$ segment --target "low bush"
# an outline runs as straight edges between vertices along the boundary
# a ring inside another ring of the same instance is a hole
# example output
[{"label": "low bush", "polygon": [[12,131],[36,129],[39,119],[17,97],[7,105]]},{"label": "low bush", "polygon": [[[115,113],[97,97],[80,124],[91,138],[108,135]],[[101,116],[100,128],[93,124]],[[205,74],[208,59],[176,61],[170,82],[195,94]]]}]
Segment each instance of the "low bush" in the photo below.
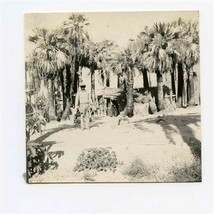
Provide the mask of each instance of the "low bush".
[{"label": "low bush", "polygon": [[80,172],[82,171],[89,170],[104,171],[110,170],[114,172],[115,172],[118,165],[118,161],[116,155],[116,154],[113,150],[112,152],[110,147],[107,148],[93,148],[85,149],[79,156],[77,160],[76,167],[75,165],[74,171]]},{"label": "low bush", "polygon": [[35,105],[38,110],[42,110],[46,109],[47,111],[48,107],[48,103],[47,98],[46,98],[43,96],[38,96],[37,98],[36,96]]},{"label": "low bush", "polygon": [[131,165],[127,167],[124,172],[124,175],[128,176],[132,179],[137,179],[141,178],[150,174],[148,169],[139,158],[136,159],[130,164]]}]

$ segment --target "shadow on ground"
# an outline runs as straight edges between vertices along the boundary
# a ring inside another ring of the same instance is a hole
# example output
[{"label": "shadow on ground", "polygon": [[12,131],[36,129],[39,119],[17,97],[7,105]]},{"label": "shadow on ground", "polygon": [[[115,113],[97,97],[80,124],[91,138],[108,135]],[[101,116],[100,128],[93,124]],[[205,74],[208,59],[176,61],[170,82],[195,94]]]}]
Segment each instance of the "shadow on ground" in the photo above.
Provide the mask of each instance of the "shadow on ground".
[{"label": "shadow on ground", "polygon": [[72,125],[64,124],[60,126],[52,129],[49,130],[51,131],[49,131],[36,139],[33,141],[36,142],[41,143],[42,142],[47,138],[53,134],[54,134],[58,132],[64,130],[73,128],[72,129],[78,128],[78,125]]},{"label": "shadow on ground", "polygon": [[138,122],[135,122],[133,123],[135,128],[139,129],[139,130],[148,132],[153,133],[154,133],[154,131],[148,128],[147,128],[141,124],[139,124],[139,120]]},{"label": "shadow on ground", "polygon": [[[201,158],[201,142],[197,139],[196,139],[194,131],[189,127],[190,124],[194,124],[194,125],[198,126],[198,122],[202,121],[200,115],[196,114],[192,114],[190,115],[170,115],[166,116],[162,122],[157,122],[158,120],[157,118],[149,119],[145,120],[144,122],[150,123],[154,123],[158,124],[162,127],[165,134],[171,143],[176,144],[172,137],[172,134],[176,133],[181,135],[182,138],[185,143],[190,147],[191,151],[195,158]],[[177,128],[174,128],[169,125],[172,125]]]}]

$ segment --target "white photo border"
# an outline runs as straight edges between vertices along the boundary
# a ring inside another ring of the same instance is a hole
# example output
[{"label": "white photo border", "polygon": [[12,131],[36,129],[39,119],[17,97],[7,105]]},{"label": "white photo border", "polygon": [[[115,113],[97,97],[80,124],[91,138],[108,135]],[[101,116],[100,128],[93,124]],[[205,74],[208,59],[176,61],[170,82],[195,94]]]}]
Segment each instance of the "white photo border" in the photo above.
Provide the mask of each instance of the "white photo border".
[{"label": "white photo border", "polygon": [[[1,43],[0,96],[1,100],[0,111],[1,115],[0,132],[1,156],[1,179],[2,213],[160,213],[212,213],[213,171],[213,115],[213,68],[214,70],[213,61],[213,26],[214,22],[213,17],[213,5],[212,1],[161,1],[163,0],[155,1],[115,1],[100,1],[96,0],[80,1],[16,1],[0,2],[0,22]],[[201,57],[200,61],[201,81],[202,133],[202,183],[194,183],[126,184],[44,184],[28,185],[22,175],[26,170],[25,139],[25,108],[24,103],[25,99],[24,54],[24,13],[35,12],[78,12],[125,11],[171,11],[173,10],[198,10],[200,14],[200,47]]]}]

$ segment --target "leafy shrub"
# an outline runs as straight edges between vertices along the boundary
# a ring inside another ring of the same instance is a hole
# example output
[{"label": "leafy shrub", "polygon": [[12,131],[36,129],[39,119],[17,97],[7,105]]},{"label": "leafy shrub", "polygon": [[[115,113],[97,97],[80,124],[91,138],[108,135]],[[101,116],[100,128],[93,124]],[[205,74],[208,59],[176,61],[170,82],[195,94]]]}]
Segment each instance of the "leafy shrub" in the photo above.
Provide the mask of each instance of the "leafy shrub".
[{"label": "leafy shrub", "polygon": [[113,150],[112,152],[110,147],[106,148],[90,148],[83,151],[79,156],[77,160],[77,163],[74,169],[74,171],[78,171],[79,172],[87,170],[95,170],[99,172],[100,171],[105,171],[110,170],[114,172],[115,172],[118,165],[118,161],[116,155],[116,154]]},{"label": "leafy shrub", "polygon": [[149,175],[149,170],[147,168],[140,159],[136,158],[138,159],[136,159],[132,162],[130,166],[125,169],[124,174],[128,176],[132,179],[138,179],[143,177]]},{"label": "leafy shrub", "polygon": [[[54,155],[50,152],[47,151],[46,147],[42,144],[36,144],[34,143],[33,145],[29,143],[27,145],[27,173],[29,178],[30,178],[34,175],[43,174],[46,170],[51,169],[57,169],[58,167],[58,166],[57,162],[54,161],[54,157],[55,159],[56,155]],[[59,157],[64,154],[61,153],[57,156]]]},{"label": "leafy shrub", "polygon": [[43,96],[38,96],[35,101],[36,108],[39,110],[44,110],[48,108],[48,103],[47,98],[46,98]]},{"label": "leafy shrub", "polygon": [[26,141],[27,143],[30,139],[30,135],[31,135],[37,131],[38,131],[37,126],[37,122],[39,119],[37,114],[35,114],[34,109],[31,103],[26,103]]},{"label": "leafy shrub", "polygon": [[43,96],[38,96],[35,101],[35,106],[38,111],[39,111],[41,116],[44,117],[47,122],[51,122],[50,121],[49,115],[48,110],[49,112],[48,107],[48,102],[47,98],[46,98]]}]

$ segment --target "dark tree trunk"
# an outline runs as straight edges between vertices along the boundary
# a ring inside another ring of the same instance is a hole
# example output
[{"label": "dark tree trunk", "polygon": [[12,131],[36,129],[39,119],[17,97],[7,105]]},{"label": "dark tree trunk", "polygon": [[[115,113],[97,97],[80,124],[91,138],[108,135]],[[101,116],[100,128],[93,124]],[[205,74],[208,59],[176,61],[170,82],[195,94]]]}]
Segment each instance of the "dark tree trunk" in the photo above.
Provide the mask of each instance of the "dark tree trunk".
[{"label": "dark tree trunk", "polygon": [[55,118],[55,114],[54,105],[53,90],[53,83],[52,79],[48,79],[48,98],[49,112],[49,116],[50,120],[56,119]]},{"label": "dark tree trunk", "polygon": [[75,101],[76,100],[72,99],[73,95],[77,93],[79,86],[79,74],[78,72],[79,68],[79,64],[76,59],[76,55],[73,60],[73,62],[71,66],[70,65],[68,70],[71,72],[67,72],[67,88],[66,92],[67,96],[66,101],[66,107],[64,111],[62,116],[62,120],[66,120],[69,115],[71,106],[74,105]]},{"label": "dark tree trunk", "polygon": [[95,101],[95,70],[93,65],[92,64],[90,71],[91,69],[91,97],[93,104]]},{"label": "dark tree trunk", "polygon": [[188,105],[191,106],[195,104],[194,99],[195,96],[194,91],[194,81],[193,70],[191,67],[188,71],[188,78],[189,94]]},{"label": "dark tree trunk", "polygon": [[133,91],[134,79],[133,75],[133,71],[130,69],[128,69],[127,72],[127,78],[126,87],[126,91],[127,105],[126,103],[127,115],[128,117],[132,117],[133,115],[134,106]]},{"label": "dark tree trunk", "polygon": [[149,88],[149,83],[148,79],[147,70],[143,69],[142,74],[143,72],[143,79],[144,89],[148,90]]},{"label": "dark tree trunk", "polygon": [[175,96],[176,94],[176,90],[175,79],[175,75],[173,71],[171,74],[171,86],[172,92]]},{"label": "dark tree trunk", "polygon": [[158,109],[159,111],[164,110],[164,102],[163,97],[164,99],[163,94],[163,78],[162,74],[158,71],[156,72],[157,78],[157,101]]},{"label": "dark tree trunk", "polygon": [[120,75],[117,74],[117,86],[119,89],[121,85],[120,82]]},{"label": "dark tree trunk", "polygon": [[110,87],[110,79],[109,75],[106,75],[106,87]]},{"label": "dark tree trunk", "polygon": [[187,74],[185,70],[183,72],[183,81],[182,96],[182,107],[186,108],[187,106]]},{"label": "dark tree trunk", "polygon": [[66,69],[62,69],[60,74],[60,78],[62,89],[62,93],[63,107],[63,112],[65,110],[66,106]]},{"label": "dark tree trunk", "polygon": [[75,59],[75,62],[72,67],[73,67],[73,71],[70,72],[74,72],[74,83],[73,87],[74,85],[73,89],[73,93],[76,94],[78,90],[79,86],[79,81],[80,79],[79,74],[78,70],[79,72],[79,64]]},{"label": "dark tree trunk", "polygon": [[65,107],[62,117],[62,120],[66,120],[70,112],[70,108],[72,103],[73,86],[72,82],[73,83],[74,74],[71,72],[73,71],[71,67],[72,66],[67,65],[66,68],[65,72],[64,70],[64,75],[63,75],[66,80],[66,82],[64,78],[64,83],[67,83],[63,85],[65,85],[65,93],[64,100],[65,98],[64,102],[63,100]]},{"label": "dark tree trunk", "polygon": [[181,107],[182,106],[182,102],[183,86],[184,82],[183,81],[183,68],[181,63],[179,63],[177,69],[178,69],[177,74],[177,107]]}]

